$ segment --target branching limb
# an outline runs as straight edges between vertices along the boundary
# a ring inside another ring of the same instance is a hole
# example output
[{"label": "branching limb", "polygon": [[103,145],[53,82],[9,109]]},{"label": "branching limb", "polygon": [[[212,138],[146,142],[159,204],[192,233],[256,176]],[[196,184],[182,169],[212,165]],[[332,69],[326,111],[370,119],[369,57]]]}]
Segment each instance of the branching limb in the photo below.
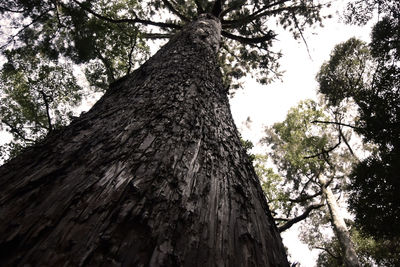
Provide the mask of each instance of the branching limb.
[{"label": "branching limb", "polygon": [[363,129],[363,128],[348,124],[338,122],[330,121],[325,121],[315,120],[310,123],[319,123],[328,124],[332,124],[348,127],[355,129]]},{"label": "branching limb", "polygon": [[10,128],[10,132],[13,133],[19,137],[26,142],[33,142],[31,143],[35,142],[35,140],[25,137],[20,131],[11,124],[6,121],[6,120],[3,119],[0,121]]},{"label": "branching limb", "polygon": [[240,19],[234,20],[223,20],[221,23],[225,26],[229,26],[234,28],[242,25],[247,24],[261,17],[278,12],[282,12],[281,11],[293,9],[299,7],[285,7],[279,8],[272,10],[267,10],[275,6],[280,5],[286,2],[291,1],[289,0],[280,0],[264,6],[253,13],[247,16]]},{"label": "branching limb", "polygon": [[132,18],[134,19],[127,18],[119,19],[115,19],[99,14],[96,12],[84,6],[83,4],[76,0],[73,0],[74,4],[75,3],[84,10],[99,19],[112,23],[117,23],[115,24],[122,23],[129,23],[134,24],[138,23],[144,25],[148,25],[157,26],[163,28],[168,28],[179,29],[182,27],[181,26],[171,23],[160,22],[156,22],[148,20],[139,19],[138,17]]},{"label": "branching limb", "polygon": [[313,247],[316,249],[324,250],[326,252],[332,257],[336,259],[340,259],[340,257],[335,255],[328,250],[327,248],[321,247]]},{"label": "branching limb", "polygon": [[337,148],[341,143],[340,139],[339,138],[339,142],[334,146],[328,149],[329,150],[322,149],[322,152],[312,155],[303,157],[305,159],[306,159],[322,156],[327,154]]},{"label": "branching limb", "polygon": [[2,6],[0,6],[0,12],[6,12],[19,13],[23,13],[27,10],[25,9],[13,9]]},{"label": "branching limb", "polygon": [[226,37],[230,39],[238,41],[244,44],[253,44],[265,42],[273,39],[276,35],[271,31],[266,34],[266,35],[258,37],[252,37],[252,38],[241,36],[235,35],[230,33],[226,31],[223,31],[221,32],[222,36]]},{"label": "branching limb", "polygon": [[172,34],[155,33],[141,33],[141,37],[147,39],[168,39],[172,37],[174,35]]},{"label": "branching limb", "polygon": [[[306,210],[301,215],[289,220],[282,226],[278,227],[278,231],[281,232],[282,232],[288,229],[296,223],[297,223],[307,218],[308,216],[313,210],[318,209],[324,206],[324,204],[315,204],[306,208]],[[278,218],[274,220],[279,220],[279,218]]]},{"label": "branching limb", "polygon": [[297,203],[300,203],[314,198],[322,194],[322,191],[320,191],[312,195],[307,195],[301,196],[297,198],[293,199],[289,198],[289,201]]},{"label": "branching limb", "polygon": [[[128,65],[127,74],[130,74],[133,63],[132,61],[132,57],[134,50],[136,46],[137,40],[135,36],[133,39],[133,43],[131,44],[131,48],[128,56]],[[132,38],[131,41],[132,42]]]},{"label": "branching limb", "polygon": [[8,46],[11,42],[15,40],[15,38],[25,31],[28,28],[33,25],[49,12],[54,10],[56,8],[52,8],[47,10],[46,11],[39,15],[35,18],[28,24],[23,26],[16,34],[12,35],[6,43],[0,47],[0,50],[2,50]]},{"label": "branching limb", "polygon": [[298,21],[293,11],[292,14],[293,20],[295,24],[295,26],[298,30],[301,37],[306,47],[307,52],[311,61],[312,61],[312,59],[309,48],[308,44],[303,34],[303,32],[300,27],[298,23]]},{"label": "branching limb", "polygon": [[344,135],[340,126],[337,128],[339,128],[338,130],[341,137],[345,143],[348,148],[350,153],[354,156],[355,156],[355,155],[352,149]]},{"label": "branching limb", "polygon": [[116,80],[115,79],[114,73],[115,71],[113,67],[111,62],[106,58],[105,58],[100,50],[96,47],[95,46],[95,51],[100,60],[104,65],[106,69],[108,79],[112,82]]},{"label": "branching limb", "polygon": [[48,131],[51,132],[53,131],[53,126],[51,120],[50,109],[48,99],[48,97],[42,90],[38,92],[41,94],[45,104],[47,120],[48,122]]}]

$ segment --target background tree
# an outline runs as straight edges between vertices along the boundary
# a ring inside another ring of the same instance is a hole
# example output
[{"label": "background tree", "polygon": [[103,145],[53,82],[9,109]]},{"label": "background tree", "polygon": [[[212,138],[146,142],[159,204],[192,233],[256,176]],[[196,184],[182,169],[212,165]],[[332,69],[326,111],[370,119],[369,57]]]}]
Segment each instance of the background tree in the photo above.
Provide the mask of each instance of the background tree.
[{"label": "background tree", "polygon": [[[135,71],[111,84],[110,88],[94,107],[67,127],[55,133],[0,168],[1,212],[0,231],[1,265],[70,265],[195,266],[288,266],[283,247],[253,168],[243,148],[231,115],[227,95],[228,89],[223,81],[217,54],[226,43],[228,53],[239,63],[237,69],[247,67],[260,71],[260,79],[268,77],[266,71],[275,67],[275,54],[268,49],[275,35],[268,23],[273,18],[277,18],[280,24],[296,31],[321,20],[319,13],[320,5],[310,1],[118,1],[19,1],[1,2],[2,14],[20,14],[28,20],[13,20],[20,30],[10,36],[6,45],[14,43],[17,48],[32,40],[30,46],[81,63],[93,60],[104,65],[108,79],[117,78],[115,70],[129,70],[129,64],[117,64],[118,55],[106,59],[107,52],[127,39],[121,27],[120,38],[107,39],[109,35],[91,28],[100,24],[125,25],[137,40],[174,35],[164,47]],[[221,46],[221,35],[228,40]],[[98,54],[96,49],[106,49]]]},{"label": "background tree", "polygon": [[[370,156],[362,161],[354,168],[351,186],[353,193],[353,197],[349,199],[350,207],[356,216],[356,222],[363,230],[379,239],[385,236],[389,238],[399,235],[399,228],[393,227],[400,218],[400,203],[396,193],[400,190],[399,176],[400,156],[399,135],[400,124],[399,63],[400,48],[399,13],[400,7],[398,1],[372,1],[380,6],[384,16],[373,27],[370,44],[366,44],[353,38],[342,44],[338,45],[332,53],[330,60],[322,68],[318,78],[320,85],[320,92],[326,96],[331,106],[336,106],[347,101],[353,101],[358,109],[359,116],[354,123],[347,123],[358,133],[363,137],[364,143],[374,144],[377,148]],[[360,21],[356,16],[356,21]]]},{"label": "background tree", "polygon": [[[341,149],[339,145],[344,144],[343,139],[349,139],[344,130],[337,131],[338,125],[333,126],[324,124],[320,125],[313,124],[316,121],[327,120],[328,116],[327,112],[313,101],[309,100],[301,103],[289,111],[285,120],[281,123],[277,123],[266,130],[267,136],[262,141],[271,147],[270,155],[278,169],[280,175],[284,177],[284,182],[282,186],[285,192],[284,198],[279,200],[284,201],[283,208],[280,212],[284,217],[275,217],[275,220],[285,222],[278,227],[282,231],[287,229],[295,223],[307,218],[313,210],[314,217],[318,215],[315,211],[325,206],[325,214],[319,213],[318,223],[313,224],[317,229],[309,232],[309,237],[315,234],[321,235],[320,227],[325,223],[331,222],[338,241],[342,249],[340,255],[346,266],[360,266],[357,256],[341,211],[333,192],[343,194],[343,189],[347,183],[347,176],[353,159],[347,148]],[[318,240],[322,236],[314,236],[309,244],[325,249]],[[328,216],[329,220],[323,218]]]}]

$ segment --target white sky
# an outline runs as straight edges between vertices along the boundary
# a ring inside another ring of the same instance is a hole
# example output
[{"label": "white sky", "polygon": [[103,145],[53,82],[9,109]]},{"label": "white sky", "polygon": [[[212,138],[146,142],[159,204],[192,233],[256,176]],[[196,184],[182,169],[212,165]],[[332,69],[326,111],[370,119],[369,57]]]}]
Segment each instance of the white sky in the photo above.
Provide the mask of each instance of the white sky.
[{"label": "white sky", "polygon": [[[343,42],[352,37],[356,37],[366,41],[369,39],[370,27],[364,27],[362,28],[348,25],[338,22],[338,17],[333,14],[335,17],[324,22],[325,27],[306,31],[304,34],[307,41],[312,59],[308,55],[305,45],[301,40],[295,41],[290,34],[286,32],[279,33],[275,45],[282,51],[283,55],[280,61],[281,67],[285,72],[282,78],[283,82],[278,81],[270,84],[262,86],[252,79],[246,79],[243,90],[239,90],[235,93],[235,97],[231,99],[231,108],[234,119],[244,139],[251,140],[255,146],[263,135],[262,129],[266,126],[283,120],[288,110],[302,100],[309,98],[316,99],[316,91],[317,85],[315,77],[322,63],[329,59],[330,52],[336,44]],[[291,261],[298,261],[303,266],[310,267],[315,266],[315,261],[319,251],[314,250],[312,253],[306,245],[299,242],[297,235],[297,225],[292,229],[287,231],[282,234],[283,240],[291,255]],[[10,136],[0,132],[0,144],[6,141]],[[249,116],[252,122],[250,128],[246,127],[245,122]],[[339,4],[344,3],[339,0]]]},{"label": "white sky", "polygon": [[[263,134],[263,128],[284,119],[289,109],[301,101],[309,98],[316,99],[317,84],[315,77],[319,70],[322,63],[328,60],[331,52],[335,45],[352,37],[356,37],[365,41],[369,41],[370,26],[362,27],[350,26],[340,22],[336,14],[333,18],[324,22],[325,27],[306,31],[305,36],[312,60],[309,56],[305,45],[301,40],[295,41],[288,32],[279,33],[275,45],[281,49],[283,56],[280,61],[281,67],[285,72],[282,78],[283,82],[279,81],[263,86],[251,79],[246,80],[243,90],[239,90],[231,100],[231,108],[234,119],[244,139],[251,140],[256,147]],[[282,234],[283,242],[288,249],[291,262],[297,261],[304,267],[315,267],[315,262],[320,251],[316,250],[310,251],[307,246],[299,241],[298,235],[298,226],[296,225]],[[249,116],[252,122],[249,128],[245,121]]]}]

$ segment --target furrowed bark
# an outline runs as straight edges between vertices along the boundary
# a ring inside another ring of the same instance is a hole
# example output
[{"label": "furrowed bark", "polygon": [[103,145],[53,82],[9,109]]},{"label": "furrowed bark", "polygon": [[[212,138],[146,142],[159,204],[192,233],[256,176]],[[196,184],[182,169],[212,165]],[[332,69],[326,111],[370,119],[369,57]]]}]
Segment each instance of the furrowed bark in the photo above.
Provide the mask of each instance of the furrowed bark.
[{"label": "furrowed bark", "polygon": [[216,58],[220,40],[220,22],[212,16],[202,15],[198,20],[188,25],[139,69],[115,83],[90,111],[83,115],[62,131],[53,133],[43,142],[0,168],[0,266],[246,266],[289,266],[278,231],[270,214],[257,177],[241,143],[229,109],[229,105]]},{"label": "furrowed bark", "polygon": [[322,187],[323,194],[327,201],[327,203],[331,216],[331,220],[339,242],[342,248],[343,252],[343,259],[347,267],[357,267],[361,266],[354,248],[354,245],[351,239],[350,234],[347,229],[347,227],[343,218],[340,213],[339,207],[336,200],[334,195],[324,179],[320,176],[319,180]]}]

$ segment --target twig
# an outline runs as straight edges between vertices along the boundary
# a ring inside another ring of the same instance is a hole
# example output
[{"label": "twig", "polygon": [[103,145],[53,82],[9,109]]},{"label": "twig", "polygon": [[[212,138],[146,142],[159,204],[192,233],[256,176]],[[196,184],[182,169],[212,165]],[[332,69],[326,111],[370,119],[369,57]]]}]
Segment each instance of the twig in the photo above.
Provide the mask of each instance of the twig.
[{"label": "twig", "polygon": [[296,218],[291,219],[286,223],[282,226],[278,227],[278,231],[281,232],[282,232],[288,229],[296,223],[301,221],[308,217],[308,216],[312,210],[318,209],[324,206],[324,204],[315,204],[306,208],[305,212],[299,216],[295,217]]}]

